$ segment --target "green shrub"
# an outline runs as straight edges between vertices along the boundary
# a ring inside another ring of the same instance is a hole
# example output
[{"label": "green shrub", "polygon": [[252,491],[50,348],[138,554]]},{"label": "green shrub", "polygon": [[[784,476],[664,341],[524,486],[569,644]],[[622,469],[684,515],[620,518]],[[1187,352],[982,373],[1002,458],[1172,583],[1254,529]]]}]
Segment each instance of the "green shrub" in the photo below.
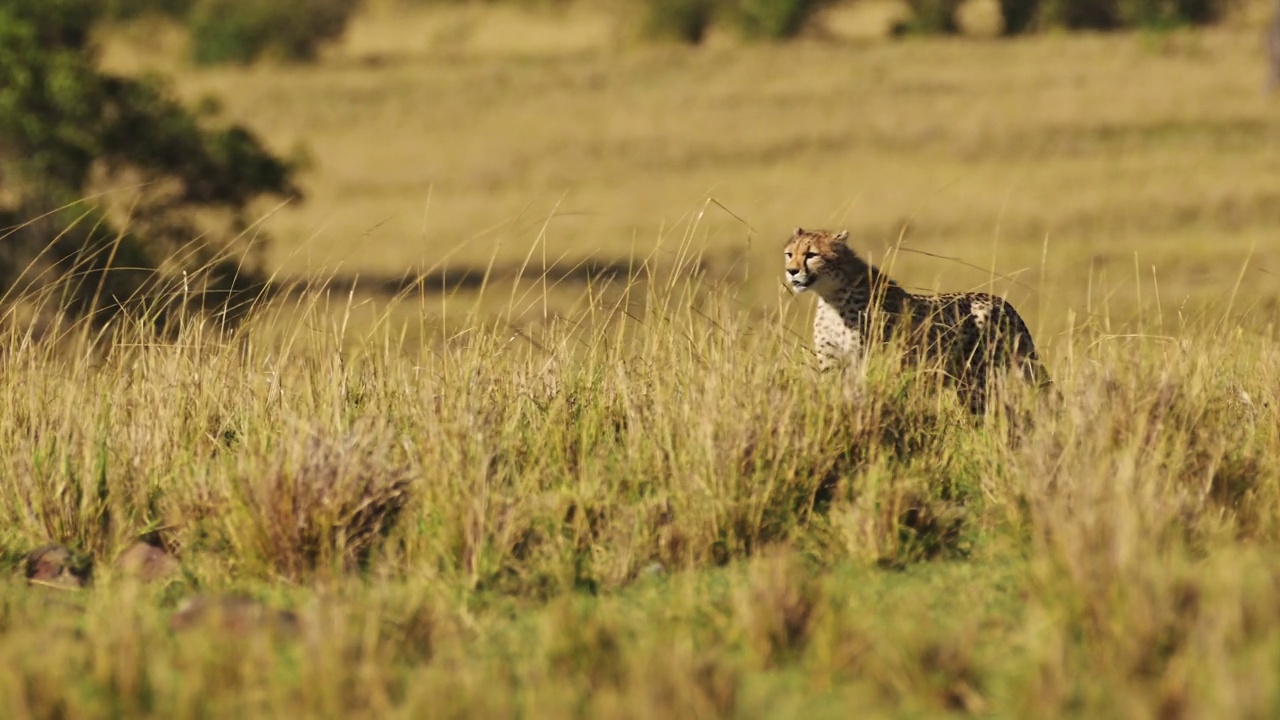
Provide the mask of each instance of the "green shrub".
[{"label": "green shrub", "polygon": [[1229,1],[1219,0],[1118,0],[1118,13],[1124,25],[1128,27],[1151,28],[1165,28],[1185,25],[1206,24],[1219,20],[1228,8]]},{"label": "green shrub", "polygon": [[1235,0],[1042,0],[1039,21],[1045,26],[1075,29],[1159,28],[1212,23],[1218,21],[1230,8]]},{"label": "green shrub", "polygon": [[821,8],[822,0],[737,0],[731,11],[732,18],[740,33],[748,39],[783,39],[793,37],[801,31],[817,9]]},{"label": "green shrub", "polygon": [[644,37],[652,39],[673,40],[693,44],[701,42],[711,24],[714,10],[712,0],[643,0],[643,10],[644,14],[641,24],[641,32]]},{"label": "green shrub", "polygon": [[1119,17],[1116,0],[1045,0],[1041,3],[1040,20],[1043,26],[1073,29],[1111,29],[1119,26]]},{"label": "green shrub", "polygon": [[303,61],[314,59],[321,44],[340,38],[350,18],[359,7],[359,0],[273,0],[269,3],[258,0],[198,0],[189,17],[194,60],[199,64],[248,63],[268,55],[288,60]]},{"label": "green shrub", "polygon": [[1015,35],[1029,31],[1033,26],[1037,18],[1037,14],[1041,0],[1000,0],[999,4],[1004,26],[1003,32],[1007,35]]},{"label": "green shrub", "polygon": [[964,0],[908,0],[908,4],[911,10],[911,16],[907,23],[906,29],[910,32],[925,34],[944,33],[954,33],[957,29],[956,12]]},{"label": "green shrub", "polygon": [[[55,310],[105,318],[140,295],[142,278],[175,255],[182,269],[204,266],[230,247],[233,241],[209,237],[198,249],[190,245],[199,234],[192,221],[195,212],[236,221],[252,199],[267,193],[295,194],[291,165],[271,155],[251,133],[240,127],[212,127],[208,118],[185,109],[160,80],[114,76],[97,69],[89,33],[106,10],[98,0],[8,0],[0,6],[0,228],[0,303],[34,286],[73,276]],[[134,207],[127,229],[114,226],[98,207],[76,201],[95,192],[94,183],[121,177],[155,189]]]}]

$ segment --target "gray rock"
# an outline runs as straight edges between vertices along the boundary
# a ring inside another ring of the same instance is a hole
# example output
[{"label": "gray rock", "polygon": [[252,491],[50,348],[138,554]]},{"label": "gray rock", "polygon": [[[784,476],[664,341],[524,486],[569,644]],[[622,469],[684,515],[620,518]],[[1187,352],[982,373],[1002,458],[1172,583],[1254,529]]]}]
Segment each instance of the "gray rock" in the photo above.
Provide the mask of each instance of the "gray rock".
[{"label": "gray rock", "polygon": [[36,549],[29,553],[25,562],[25,575],[30,584],[65,589],[78,589],[83,587],[90,581],[92,570],[92,562],[89,557],[75,552],[62,545],[50,544]]}]

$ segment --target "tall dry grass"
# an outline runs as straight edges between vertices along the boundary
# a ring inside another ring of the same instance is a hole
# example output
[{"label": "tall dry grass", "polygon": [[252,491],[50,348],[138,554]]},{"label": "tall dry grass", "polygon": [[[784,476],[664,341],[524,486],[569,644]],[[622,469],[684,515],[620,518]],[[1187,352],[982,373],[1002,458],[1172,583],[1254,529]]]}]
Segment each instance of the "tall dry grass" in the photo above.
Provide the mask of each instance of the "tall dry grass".
[{"label": "tall dry grass", "polygon": [[[1280,486],[1279,354],[1275,335],[1225,309],[1201,316],[1148,318],[1119,335],[1105,313],[1080,318],[1047,358],[1063,401],[1059,407],[1015,391],[1013,412],[975,421],[930,374],[879,356],[859,373],[819,375],[793,322],[803,309],[788,298],[760,310],[702,276],[691,229],[669,247],[678,263],[586,290],[574,313],[516,324],[545,285],[531,269],[507,296],[508,312],[440,322],[422,308],[439,300],[425,288],[382,302],[369,325],[351,325],[359,297],[331,293],[322,282],[261,303],[245,324],[228,329],[194,318],[165,338],[145,314],[100,331],[73,323],[39,327],[7,315],[0,359],[0,453],[7,471],[0,504],[0,552],[16,569],[0,588],[0,703],[9,717],[296,715],[750,716],[904,714],[1247,716],[1269,714],[1280,698],[1273,668],[1280,645]],[[53,541],[94,557],[93,584],[79,591],[27,586],[18,575],[24,552]],[[111,563],[138,536],[165,547],[183,568],[163,585],[137,585]],[[230,594],[246,597],[199,615],[186,608]]]}]

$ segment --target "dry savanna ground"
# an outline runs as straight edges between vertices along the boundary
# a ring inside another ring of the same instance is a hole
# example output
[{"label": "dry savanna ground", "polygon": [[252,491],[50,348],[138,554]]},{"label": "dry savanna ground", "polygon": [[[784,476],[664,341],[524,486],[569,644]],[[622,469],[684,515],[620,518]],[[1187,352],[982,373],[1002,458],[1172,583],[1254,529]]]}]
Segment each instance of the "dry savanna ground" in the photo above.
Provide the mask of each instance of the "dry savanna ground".
[{"label": "dry savanna ground", "polygon": [[[743,46],[721,37],[700,48],[637,45],[600,9],[371,8],[318,66],[199,70],[167,65],[184,97],[213,93],[282,152],[306,146],[308,201],[267,213],[269,269],[287,278],[343,277],[271,303],[231,332],[192,320],[174,339],[151,336],[146,318],[96,341],[83,326],[41,338],[10,322],[0,345],[0,552],[13,570],[0,584],[0,712],[7,717],[935,717],[1274,717],[1280,710],[1280,280],[1280,106],[1262,94],[1262,49],[1250,12],[1208,32],[885,41],[861,30],[881,16],[868,3],[830,15],[826,31],[787,46]],[[887,350],[860,373],[817,375],[802,334],[811,305],[779,290],[780,246],[793,225],[848,227],[859,246],[914,288],[994,288],[1025,310],[1063,399],[1056,404],[1017,390],[983,422],[970,418],[926,369],[899,366]],[[119,30],[104,46],[108,64],[133,71],[171,60],[176,35],[153,28]]]},{"label": "dry savanna ground", "polygon": [[[1263,49],[1255,12],[1212,32],[1162,35],[1059,35],[1011,41],[934,40],[876,41],[857,34],[876,19],[874,2],[835,13],[826,36],[779,46],[742,47],[724,40],[697,49],[627,45],[607,15],[582,10],[534,16],[503,8],[368,12],[322,66],[180,73],[179,88],[192,99],[211,93],[222,99],[229,116],[250,123],[283,151],[304,146],[314,164],[307,203],[279,211],[263,224],[279,238],[271,253],[274,266],[292,274],[334,270],[392,275],[452,268],[456,271],[532,263],[644,260],[672,265],[674,249],[688,234],[711,272],[745,283],[750,305],[775,302],[779,239],[794,225],[847,227],[860,247],[879,258],[901,243],[895,273],[916,287],[962,289],[995,283],[1052,334],[1069,327],[1068,308],[1083,311],[1110,300],[1126,320],[1138,306],[1171,312],[1187,300],[1197,305],[1240,291],[1240,310],[1267,299],[1280,265],[1280,115],[1263,92]],[[173,52],[157,40],[150,55],[135,44],[108,53],[109,62],[128,69]]]}]

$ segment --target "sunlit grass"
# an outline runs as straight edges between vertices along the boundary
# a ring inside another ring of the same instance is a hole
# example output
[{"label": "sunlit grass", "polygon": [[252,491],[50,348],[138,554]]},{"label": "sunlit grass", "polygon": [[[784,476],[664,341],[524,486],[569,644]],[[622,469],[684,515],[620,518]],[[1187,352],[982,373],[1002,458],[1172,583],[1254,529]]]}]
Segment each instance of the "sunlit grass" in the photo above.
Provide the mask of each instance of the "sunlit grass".
[{"label": "sunlit grass", "polygon": [[[1275,547],[1280,531],[1280,418],[1275,397],[1280,361],[1273,338],[1224,313],[1128,319],[1133,332],[1115,333],[1102,307],[1058,341],[1050,363],[1061,406],[1015,391],[1016,413],[973,420],[932,376],[879,356],[862,375],[818,374],[795,326],[797,302],[754,310],[700,274],[688,240],[671,248],[683,261],[664,274],[639,274],[584,293],[573,312],[522,325],[510,319],[541,292],[536,269],[506,289],[507,315],[472,314],[453,328],[422,312],[412,329],[402,319],[435,296],[414,290],[382,303],[359,333],[349,325],[357,297],[314,287],[263,301],[246,323],[223,331],[210,319],[190,318],[165,337],[145,314],[90,333],[74,322],[44,339],[10,313],[0,360],[0,456],[5,459],[0,550],[16,570],[0,591],[5,706],[13,717],[272,714],[379,716],[398,708],[417,714],[845,716],[849,702],[874,713],[1147,714],[1174,707],[1196,714],[1267,713],[1278,697],[1266,664],[1280,649]],[[29,549],[61,542],[96,560],[91,584],[79,590],[23,585],[19,561]],[[163,583],[140,586],[112,563],[139,536],[168,549],[183,569]]]}]

